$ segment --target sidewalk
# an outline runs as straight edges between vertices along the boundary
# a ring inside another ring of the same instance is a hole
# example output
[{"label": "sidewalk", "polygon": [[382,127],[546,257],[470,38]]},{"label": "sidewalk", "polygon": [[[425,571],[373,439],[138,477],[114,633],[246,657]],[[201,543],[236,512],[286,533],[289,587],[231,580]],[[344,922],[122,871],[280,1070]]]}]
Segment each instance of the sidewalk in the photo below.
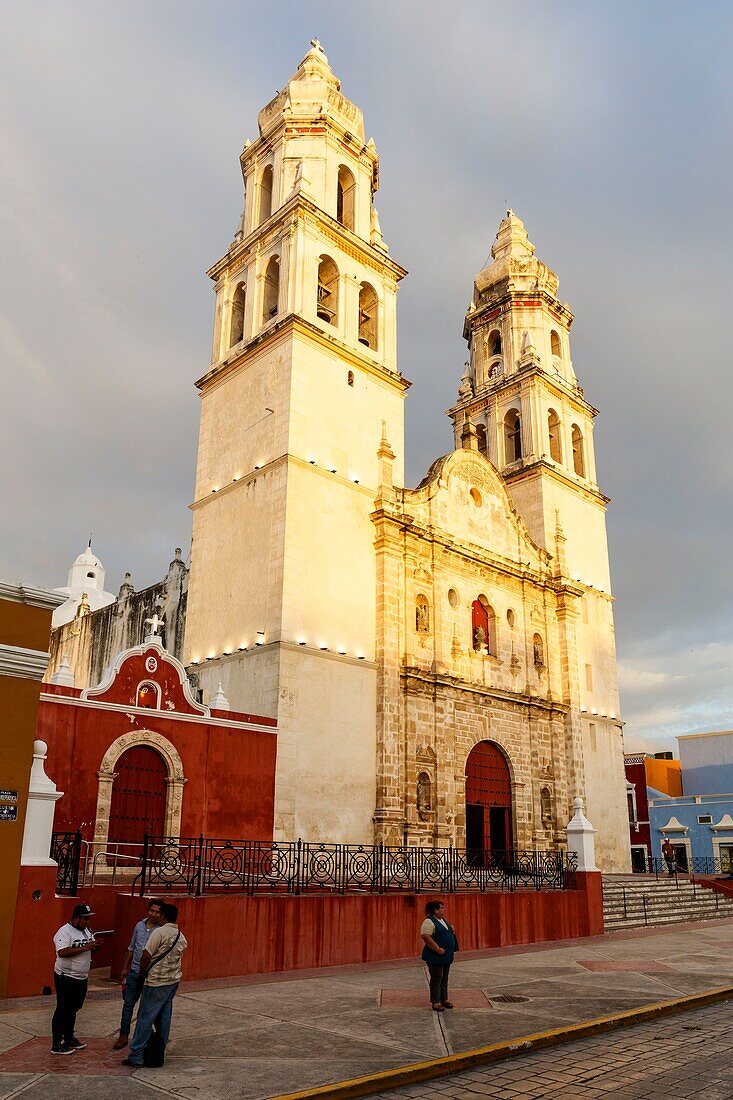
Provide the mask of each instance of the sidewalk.
[{"label": "sidewalk", "polygon": [[89,1042],[88,1050],[63,1059],[50,1056],[49,1028],[52,998],[0,1002],[0,1100],[22,1091],[23,1100],[64,1100],[75,1097],[115,1100],[153,1100],[156,1093],[205,1100],[254,1100],[318,1086],[568,1025],[733,983],[733,919],[667,929],[632,932],[541,947],[462,953],[452,969],[451,996],[457,1008],[439,1015],[428,1010],[425,978],[418,960],[184,984],[175,1001],[172,1039],[164,1069],[130,1071],[109,1048],[118,1024],[121,999],[115,990],[92,992],[79,1018],[78,1033]]}]

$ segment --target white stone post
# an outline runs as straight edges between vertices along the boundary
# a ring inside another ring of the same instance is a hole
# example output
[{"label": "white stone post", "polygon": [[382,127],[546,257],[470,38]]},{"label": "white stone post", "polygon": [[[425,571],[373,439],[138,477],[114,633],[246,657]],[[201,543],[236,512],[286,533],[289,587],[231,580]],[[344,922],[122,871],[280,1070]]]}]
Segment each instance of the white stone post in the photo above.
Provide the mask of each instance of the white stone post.
[{"label": "white stone post", "polygon": [[47,744],[41,740],[35,740],[24,831],[21,860],[21,866],[56,866],[55,861],[50,858],[50,854],[55,804],[63,795],[45,773],[44,762],[47,755]]},{"label": "white stone post", "polygon": [[598,871],[595,861],[595,843],[594,838],[596,831],[583,812],[584,803],[582,797],[574,797],[573,802],[575,814],[567,826],[567,843],[568,853],[577,855],[577,870],[584,872],[593,872]]}]

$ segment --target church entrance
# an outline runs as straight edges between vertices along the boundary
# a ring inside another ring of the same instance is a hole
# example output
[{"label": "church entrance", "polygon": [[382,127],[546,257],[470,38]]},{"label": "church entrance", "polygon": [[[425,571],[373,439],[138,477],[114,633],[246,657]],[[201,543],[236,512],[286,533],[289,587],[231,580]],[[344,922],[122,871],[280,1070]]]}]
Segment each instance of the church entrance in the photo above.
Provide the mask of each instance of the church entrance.
[{"label": "church entrance", "polygon": [[477,744],[470,753],[466,765],[466,845],[469,861],[481,865],[490,855],[512,850],[512,824],[511,809],[512,803],[511,776],[505,756],[497,744],[489,741],[484,741]]},{"label": "church entrance", "polygon": [[142,843],[145,835],[162,836],[165,831],[166,796],[168,774],[166,764],[162,756],[152,748],[141,745],[126,750],[117,762],[110,809],[108,843]]}]

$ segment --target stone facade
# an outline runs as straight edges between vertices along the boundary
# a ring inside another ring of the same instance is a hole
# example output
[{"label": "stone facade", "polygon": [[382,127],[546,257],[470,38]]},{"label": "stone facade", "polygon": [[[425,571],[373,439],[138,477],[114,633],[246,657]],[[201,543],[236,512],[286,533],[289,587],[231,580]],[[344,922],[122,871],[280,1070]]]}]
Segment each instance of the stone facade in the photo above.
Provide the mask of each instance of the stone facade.
[{"label": "stone facade", "polygon": [[233,706],[257,709],[278,719],[275,831],[282,838],[445,845],[466,843],[466,764],[473,746],[489,741],[500,747],[511,779],[511,844],[523,848],[563,848],[574,796],[584,797],[590,819],[601,822],[597,857],[606,867],[627,868],[626,803],[603,495],[596,484],[592,432],[595,410],[586,401],[569,360],[570,309],[557,299],[557,276],[536,258],[522,223],[510,212],[501,224],[489,267],[478,275],[465,327],[470,353],[452,415],[457,451],[435,462],[417,490],[404,489],[404,397],[409,384],[397,370],[395,291],[405,271],[390,258],[372,202],[379,181],[377,151],[316,42],[288,84],[259,115],[259,137],[241,153],[246,202],[238,231],[225,256],[210,270],[216,297],[212,366],[198,384],[202,401],[185,658],[207,695],[220,681]]}]

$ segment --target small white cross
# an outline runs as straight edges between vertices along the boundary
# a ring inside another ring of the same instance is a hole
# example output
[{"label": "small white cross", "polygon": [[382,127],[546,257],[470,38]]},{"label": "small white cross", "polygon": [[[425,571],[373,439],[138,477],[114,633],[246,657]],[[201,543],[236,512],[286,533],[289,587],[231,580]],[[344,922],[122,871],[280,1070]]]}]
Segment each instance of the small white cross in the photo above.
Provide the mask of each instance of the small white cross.
[{"label": "small white cross", "polygon": [[156,637],[159,629],[164,625],[164,620],[158,617],[157,612],[155,612],[152,618],[145,619],[145,626],[150,625],[151,628],[150,633],[151,636]]}]

